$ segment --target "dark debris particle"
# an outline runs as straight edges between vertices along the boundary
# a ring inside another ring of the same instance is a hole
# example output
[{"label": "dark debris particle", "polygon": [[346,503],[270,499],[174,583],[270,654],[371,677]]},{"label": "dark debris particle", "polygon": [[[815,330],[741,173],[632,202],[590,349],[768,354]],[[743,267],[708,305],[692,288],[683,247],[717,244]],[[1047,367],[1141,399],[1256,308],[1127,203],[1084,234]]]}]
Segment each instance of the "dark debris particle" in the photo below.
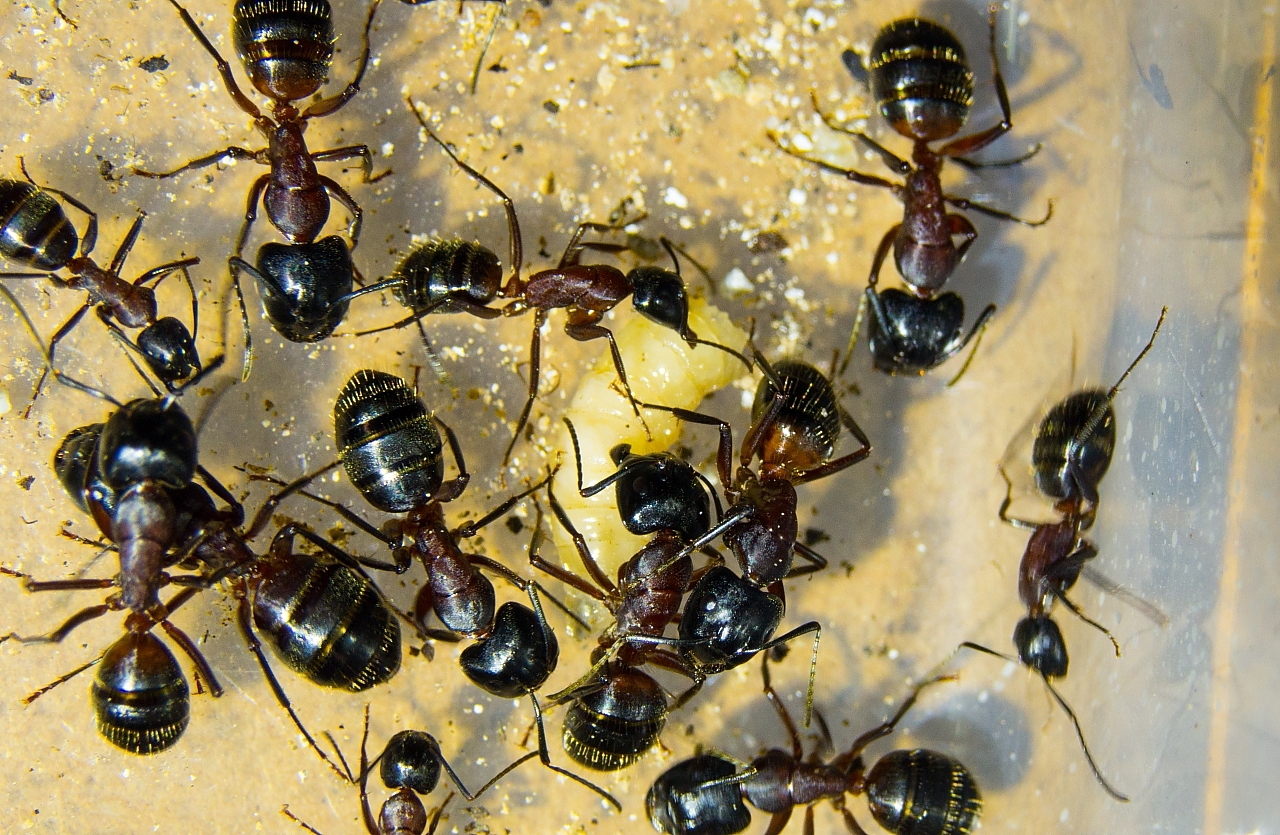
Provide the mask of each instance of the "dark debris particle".
[{"label": "dark debris particle", "polygon": [[805,529],[803,537],[805,546],[812,547],[831,540],[831,536],[824,531],[818,528],[809,527]]},{"label": "dark debris particle", "polygon": [[505,523],[508,530],[514,535],[519,534],[524,528],[524,522],[519,517],[509,516]]},{"label": "dark debris particle", "polygon": [[153,73],[165,70],[170,67],[170,62],[162,55],[158,55],[143,59],[138,62],[138,66],[145,71]]},{"label": "dark debris particle", "polygon": [[768,231],[760,233],[753,237],[748,246],[748,250],[754,254],[766,254],[776,252],[786,248],[790,245],[786,238],[778,232],[772,231]]},{"label": "dark debris particle", "polygon": [[31,86],[34,80],[33,78],[19,75],[16,71],[12,70],[8,73],[7,78],[16,82],[24,86]]},{"label": "dark debris particle", "polygon": [[30,475],[17,481],[17,485],[22,489],[28,491],[30,490],[36,479],[35,475]]},{"label": "dark debris particle", "polygon": [[487,71],[494,73],[505,73],[509,71],[508,68],[499,62],[495,62],[487,67]]},{"label": "dark debris particle", "polygon": [[551,114],[558,114],[560,107],[554,100],[546,100],[543,104],[544,109]]},{"label": "dark debris particle", "polygon": [[40,103],[47,103],[53,101],[56,96],[55,92],[47,88],[40,88],[37,92],[37,97]]}]

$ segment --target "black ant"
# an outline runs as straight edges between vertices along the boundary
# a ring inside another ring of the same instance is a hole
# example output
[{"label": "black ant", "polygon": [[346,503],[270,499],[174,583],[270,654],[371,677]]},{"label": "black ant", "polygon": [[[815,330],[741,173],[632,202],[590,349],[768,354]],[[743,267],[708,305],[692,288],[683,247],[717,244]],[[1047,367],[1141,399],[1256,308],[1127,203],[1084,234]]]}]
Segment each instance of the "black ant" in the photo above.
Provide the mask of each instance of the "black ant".
[{"label": "black ant", "polygon": [[[265,504],[258,517],[267,516],[287,495],[298,492],[337,511],[340,515],[393,549],[393,562],[367,561],[368,566],[403,574],[416,556],[422,561],[428,579],[418,594],[410,620],[424,637],[453,641],[463,637],[475,639],[461,654],[461,667],[469,679],[489,693],[506,698],[530,695],[539,731],[539,756],[545,766],[590,788],[621,810],[616,800],[601,788],[550,762],[539,704],[534,694],[556,668],[559,646],[542,612],[536,586],[493,559],[461,550],[459,543],[510,511],[517,503],[549,482],[551,477],[511,497],[479,519],[450,530],[444,517],[444,504],[460,498],[470,479],[457,437],[450,427],[430,413],[401,377],[363,369],[352,376],[334,403],[335,435],[341,461],[351,482],[370,504],[386,513],[407,513],[406,518],[393,521],[379,530],[340,504],[301,489],[337,462],[288,484]],[[482,570],[498,575],[529,594],[533,609],[510,601],[495,611],[495,589]],[[437,425],[443,429],[459,475],[445,482],[443,444]],[[433,613],[445,629],[428,628],[427,621]],[[542,531],[535,524],[534,550]],[[280,481],[258,475],[257,480]]]},{"label": "black ant", "polygon": [[[1094,524],[1097,509],[1098,485],[1109,466],[1115,447],[1115,417],[1111,404],[1124,381],[1152,347],[1168,309],[1164,309],[1147,343],[1110,390],[1087,389],[1074,393],[1053,407],[1041,422],[1034,442],[1033,463],[1038,487],[1055,501],[1054,509],[1061,518],[1053,523],[1035,522],[1008,516],[1013,499],[1013,484],[1003,467],[999,471],[1006,484],[1006,496],[999,509],[999,518],[1014,527],[1032,531],[1019,567],[1019,595],[1028,613],[1017,625],[1013,637],[1020,663],[1039,674],[1054,698],[1071,719],[1089,764],[1100,785],[1115,799],[1125,803],[1130,799],[1110,785],[1102,775],[1087,746],[1077,717],[1050,681],[1067,675],[1069,660],[1061,630],[1048,612],[1054,602],[1059,600],[1073,614],[1108,637],[1118,658],[1122,651],[1111,631],[1084,614],[1066,595],[1098,552],[1096,546],[1082,534]],[[1012,661],[1005,655],[970,641],[960,645]]]},{"label": "black ant", "polygon": [[[193,331],[198,332],[198,304],[188,268],[199,263],[198,257],[183,258],[152,268],[130,283],[120,275],[140,232],[145,213],[136,217],[105,270],[90,257],[97,241],[98,215],[64,191],[36,186],[20,157],[20,167],[28,182],[0,179],[0,255],[41,271],[0,273],[3,278],[49,278],[55,285],[88,292],[88,299],[51,337],[47,350],[51,360],[60,342],[77,326],[87,312],[94,308],[111,333],[124,345],[142,357],[149,370],[170,390],[202,369],[192,334],[179,319],[158,316],[154,287],[173,272],[181,273],[191,293]],[[79,236],[60,205],[51,195],[57,195],[89,217],[83,236]],[[47,378],[47,367],[39,378],[24,417],[29,414]],[[122,329],[142,329],[134,342]],[[70,277],[64,278],[56,273],[65,269]]]},{"label": "black ant", "polygon": [[[452,790],[430,816],[430,822],[419,795],[429,794],[438,785],[442,769],[446,772],[459,793],[469,802],[477,799],[508,774],[538,754],[533,752],[523,755],[505,767],[474,793],[468,790],[442,753],[437,740],[430,733],[414,730],[400,731],[388,740],[382,753],[370,763],[367,753],[369,710],[366,704],[359,765],[359,778],[352,774],[332,736],[325,733],[343,763],[349,781],[360,785],[362,819],[369,835],[423,835],[433,835],[446,808],[454,796]],[[376,819],[373,815],[367,790],[368,777],[376,765],[385,788],[395,793],[383,803]],[[292,814],[285,805],[281,813],[315,835],[321,835],[319,831]]]},{"label": "black ant", "polygon": [[[853,136],[881,157],[889,167],[904,178],[903,184],[805,157],[770,135],[782,150],[859,184],[886,188],[904,202],[903,221],[886,232],[877,249],[840,373],[852,358],[864,310],[869,306],[872,313],[870,347],[875,367],[888,373],[923,374],[958,353],[982,332],[997,307],[989,303],[967,335],[962,335],[964,304],[958,294],[939,293],[976,238],[978,232],[966,216],[946,213],[947,205],[1030,226],[1044,225],[1052,215],[1052,200],[1045,218],[1033,222],[943,191],[939,175],[944,161],[950,158],[971,168],[1009,165],[1024,161],[1037,151],[1015,160],[983,164],[963,157],[987,146],[1012,128],[1011,110],[996,51],[996,5],[989,6],[989,48],[1002,118],[996,125],[967,137],[952,139],[965,124],[972,101],[973,78],[962,46],[952,33],[936,23],[916,18],[901,19],[884,26],[872,45],[869,62],[872,91],[883,117],[896,132],[913,141],[912,163],[901,158],[863,133],[838,126],[813,103],[827,127]],[[879,271],[891,247],[898,270],[911,292],[892,289],[876,292]],[[972,353],[952,383],[959,379],[972,359]],[[929,142],[950,140],[934,151]],[[958,247],[954,242],[956,235],[965,239]]]},{"label": "black ant", "polygon": [[[172,394],[123,404],[53,368],[44,352],[46,366],[60,383],[104,399],[117,407],[106,423],[76,428],[59,445],[54,468],[73,501],[90,514],[119,554],[120,570],[116,577],[42,582],[7,568],[0,571],[23,580],[29,592],[120,588],[103,603],[83,609],[47,635],[31,638],[9,635],[20,642],[62,642],[76,627],[115,610],[128,609],[127,634],[101,655],[28,696],[27,703],[102,661],[93,692],[100,731],[111,743],[134,753],[152,753],[175,743],[189,718],[188,687],[171,654],[149,631],[157,623],[186,652],[215,697],[223,691],[196,645],[167,618],[196,591],[227,580],[238,602],[238,626],[278,701],[314,750],[337,771],[302,724],[270,668],[254,628],[266,636],[279,659],[319,685],[361,691],[389,679],[400,667],[399,625],[380,593],[360,568],[361,561],[380,567],[381,563],[355,558],[295,524],[286,526],[275,535],[266,555],[256,555],[247,545],[269,522],[270,513],[260,513],[246,532],[239,532],[244,516],[241,504],[198,463],[197,431]],[[292,550],[298,535],[320,548],[326,556],[316,557]],[[42,349],[29,318],[6,287],[0,287]],[[159,588],[172,584],[186,587],[166,605],[159,600]],[[223,364],[219,356],[182,388],[187,388]],[[206,489],[194,481],[196,475],[229,509],[218,510]],[[170,575],[173,565],[195,573]],[[134,702],[149,706],[135,711]]]},{"label": "black ant", "polygon": [[[815,632],[815,651],[821,625],[811,621],[777,638],[773,637],[786,609],[782,580],[822,570],[828,561],[798,540],[796,486],[830,476],[869,457],[871,441],[838,401],[832,383],[815,368],[801,361],[786,360],[772,367],[757,351],[754,359],[764,373],[753,404],[752,425],[742,443],[737,473],[731,477],[732,435],[730,426],[720,419],[689,410],[646,405],[671,412],[681,420],[718,427],[720,439],[717,457],[717,471],[731,505],[723,521],[686,547],[686,551],[721,536],[737,557],[742,577],[722,566],[710,569],[692,589],[680,619],[681,654],[698,670],[713,674],[738,666],[761,652],[805,634]],[[842,425],[861,443],[858,449],[836,458],[832,458]],[[795,553],[806,559],[807,566],[794,567]],[[757,454],[761,461],[759,474],[750,468]]]},{"label": "black ant", "polygon": [[[771,815],[768,833],[781,833],[796,806],[805,806],[804,832],[814,832],[813,805],[827,799],[839,810],[850,835],[867,835],[846,806],[846,795],[866,794],[871,814],[884,830],[900,835],[968,835],[981,812],[981,796],[973,776],[963,764],[948,755],[925,749],[891,751],[867,769],[862,754],[870,744],[892,733],[924,689],[948,678],[933,678],[918,685],[889,720],[859,736],[848,751],[825,763],[816,754],[806,758],[798,731],[784,704],[771,686],[767,653],[762,662],[764,690],[787,732],[792,750],[770,749],[741,772],[735,762],[718,754],[703,754],[680,763],[660,775],[646,795],[647,816],[655,829],[668,835],[729,835],[745,830],[752,820],[747,804]],[[823,722],[824,737],[830,745],[830,736]]]},{"label": "black ant", "polygon": [[[616,583],[605,574],[549,487],[548,498],[555,517],[570,535],[590,580],[550,563],[531,549],[530,560],[533,566],[606,605],[615,621],[601,636],[591,656],[592,668],[579,681],[550,697],[551,704],[570,703],[563,730],[563,746],[572,759],[591,769],[610,771],[628,767],[656,743],[670,710],[677,709],[696,693],[702,675],[666,646],[681,646],[682,640],[663,637],[667,626],[679,616],[682,601],[692,581],[704,571],[695,571],[685,545],[711,528],[711,499],[719,516],[722,509],[714,491],[692,466],[669,453],[633,454],[628,444],[616,446],[610,453],[618,470],[597,484],[583,486],[576,429],[565,418],[574,446],[579,494],[589,497],[614,486],[624,526],[633,534],[651,537],[644,547],[618,568]],[[647,663],[680,673],[695,683],[669,707],[665,691],[657,681],[638,668]]]},{"label": "black ant", "polygon": [[364,183],[373,183],[390,172],[372,177],[372,155],[366,144],[310,152],[303,135],[310,120],[334,114],[358,93],[370,54],[369,34],[380,0],[371,3],[363,32],[362,49],[354,79],[339,93],[313,102],[301,112],[296,103],[315,95],[327,78],[335,43],[328,0],[243,0],[235,5],[233,30],[237,54],[253,86],[272,102],[271,116],[266,115],[240,89],[230,67],[185,8],[171,0],[191,34],[213,58],[228,94],[269,142],[267,147],[256,151],[233,146],[193,160],[168,172],[154,172],[135,168],[132,173],[149,178],[166,178],[230,160],[247,160],[271,167],[270,173],[257,178],[249,193],[246,214],[230,262],[245,332],[247,360],[243,375],[247,379],[252,361],[248,316],[239,282],[239,271],[249,266],[241,257],[261,200],[270,221],[291,245],[266,245],[259,251],[257,268],[246,269],[259,283],[269,315],[280,334],[293,341],[310,342],[326,337],[334,330],[346,308],[338,301],[352,291],[354,270],[345,242],[335,236],[316,241],[329,216],[331,196],[351,213],[351,248],[357,246],[362,219],[362,209],[340,184],[318,172],[316,163],[360,159]]},{"label": "black ant", "polygon": [[640,410],[628,383],[623,363],[611,329],[600,324],[605,314],[629,296],[636,311],[652,321],[677,333],[692,349],[699,345],[712,346],[741,360],[750,372],[752,363],[736,351],[718,343],[700,339],[688,325],[689,301],[675,249],[665,237],[660,240],[675,265],[674,272],[651,266],[636,267],[625,274],[613,265],[579,263],[585,249],[616,253],[626,251],[627,246],[581,240],[586,231],[606,232],[622,230],[646,217],[642,216],[616,225],[592,222],[578,224],[556,267],[540,271],[523,280],[518,269],[502,290],[503,297],[516,299],[501,310],[505,316],[519,315],[531,309],[535,311],[530,350],[530,377],[528,395],[503,458],[504,467],[526,425],[537,394],[540,375],[541,330],[551,310],[564,308],[568,314],[564,332],[579,342],[607,338],[616,374],[625,394],[637,416]]}]

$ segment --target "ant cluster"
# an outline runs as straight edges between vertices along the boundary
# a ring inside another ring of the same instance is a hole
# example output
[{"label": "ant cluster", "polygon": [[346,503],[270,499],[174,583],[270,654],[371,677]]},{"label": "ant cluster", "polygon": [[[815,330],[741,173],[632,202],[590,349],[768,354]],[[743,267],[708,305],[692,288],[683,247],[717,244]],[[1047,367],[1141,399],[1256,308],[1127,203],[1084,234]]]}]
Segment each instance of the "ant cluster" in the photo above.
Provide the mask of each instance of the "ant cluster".
[{"label": "ant cluster", "polygon": [[[7,285],[0,289],[42,356],[28,415],[54,382],[109,404],[103,419],[68,432],[54,452],[54,470],[71,503],[92,520],[117,567],[112,576],[46,580],[0,565],[31,592],[106,591],[45,635],[7,634],[0,642],[61,643],[89,621],[124,612],[121,634],[96,656],[27,696],[27,704],[93,667],[91,705],[101,737],[122,751],[151,757],[178,745],[192,718],[192,688],[173,647],[194,669],[196,694],[225,695],[213,663],[173,616],[201,593],[227,595],[240,636],[292,725],[335,777],[359,793],[361,820],[370,835],[436,832],[455,793],[471,802],[532,758],[622,812],[622,803],[593,779],[553,761],[544,715],[563,706],[561,748],[577,768],[606,774],[627,769],[659,745],[668,720],[726,672],[759,659],[764,693],[790,741],[746,763],[709,748],[667,769],[648,789],[645,811],[655,829],[673,835],[728,835],[749,827],[751,806],[772,816],[767,831],[778,834],[799,805],[812,833],[815,803],[831,801],[850,834],[865,835],[845,796],[865,794],[873,820],[887,832],[959,835],[972,831],[983,805],[976,778],[958,758],[928,749],[894,750],[867,766],[866,749],[894,732],[924,691],[958,674],[928,675],[892,714],[831,759],[805,753],[800,729],[772,684],[771,666],[797,638],[812,645],[803,725],[816,716],[828,748],[831,733],[813,706],[822,622],[787,623],[787,585],[824,572],[829,562],[801,534],[801,490],[871,458],[873,443],[844,404],[842,382],[868,311],[871,364],[887,374],[925,374],[977,341],[997,310],[989,303],[966,332],[963,300],[945,287],[979,233],[962,211],[1039,227],[1053,214],[1031,221],[943,190],[940,171],[948,158],[970,168],[1022,163],[1035,154],[994,164],[968,159],[1012,129],[1012,114],[996,49],[995,7],[990,10],[988,44],[1001,120],[962,138],[975,87],[963,46],[944,26],[914,17],[887,24],[875,38],[867,60],[872,94],[888,127],[913,144],[910,162],[866,134],[820,118],[879,156],[902,182],[809,159],[852,182],[890,190],[903,202],[903,220],[882,234],[845,351],[825,372],[799,356],[770,359],[739,330],[690,326],[702,305],[683,280],[679,245],[658,239],[673,267],[608,263],[630,247],[600,239],[645,220],[578,223],[554,266],[527,273],[515,200],[438,136],[408,98],[416,122],[456,167],[503,203],[507,228],[506,261],[478,241],[433,237],[415,245],[387,277],[366,283],[355,261],[364,212],[345,186],[319,172],[318,164],[358,160],[362,185],[382,180],[364,143],[312,152],[304,131],[360,95],[382,0],[372,0],[365,13],[355,76],[336,95],[320,96],[333,61],[335,37],[326,0],[238,0],[231,17],[234,47],[243,72],[271,108],[257,106],[199,22],[176,0],[167,0],[200,48],[211,57],[223,88],[268,143],[259,150],[230,146],[164,171],[132,169],[140,179],[167,179],[236,160],[268,167],[248,189],[245,215],[225,264],[244,330],[240,380],[251,377],[254,339],[242,278],[251,277],[271,328],[289,343],[314,343],[334,337],[357,299],[389,297],[406,311],[394,322],[355,335],[412,327],[443,383],[450,379],[427,334],[429,317],[460,312],[483,322],[532,314],[526,393],[497,470],[507,475],[536,430],[544,325],[560,310],[568,338],[606,346],[613,406],[648,435],[650,419],[715,428],[718,446],[708,474],[673,452],[619,440],[607,452],[614,471],[591,484],[583,476],[587,407],[561,415],[569,443],[548,471],[524,474],[525,484],[475,520],[449,522],[473,478],[467,462],[473,434],[454,431],[399,374],[365,367],[333,394],[332,460],[289,482],[255,468],[246,479],[273,489],[254,515],[200,460],[199,430],[182,403],[227,364],[226,346],[206,361],[198,353],[200,306],[191,271],[202,259],[184,255],[127,279],[124,264],[143,230],[140,212],[104,269],[93,259],[99,216],[77,197],[31,178],[0,180],[0,253],[14,269],[4,279],[42,279],[87,296],[73,315],[45,339]],[[1113,404],[1121,385],[1155,343],[1164,312],[1150,340],[1113,387],[1076,391],[1050,409],[1037,426],[1029,468],[1056,521],[1038,522],[1011,517],[1014,480],[1001,468],[1008,489],[997,518],[1031,532],[1017,577],[1027,615],[1014,630],[1015,658],[969,640],[956,647],[1013,660],[1035,672],[1070,719],[1097,782],[1116,800],[1127,801],[1092,757],[1079,719],[1056,687],[1068,668],[1064,636],[1050,614],[1055,602],[1120,644],[1067,595],[1099,553],[1088,537],[1117,440]],[[322,687],[371,694],[386,688],[405,664],[406,629],[422,643],[411,655],[429,657],[436,642],[464,643],[456,657],[466,679],[493,697],[530,700],[537,742],[471,793],[429,732],[401,730],[370,760],[368,704],[355,769],[331,734],[310,732],[270,661]],[[733,424],[696,406],[711,385],[673,381],[697,392],[692,403],[628,376],[625,341],[610,325],[612,311],[627,300],[685,359],[715,357],[729,380],[749,374],[756,388],[749,422],[735,453]],[[62,370],[58,350],[93,308],[151,393],[123,400]],[[534,509],[527,555],[517,561],[474,552],[467,541],[522,506]],[[573,502],[611,496],[608,511],[641,546],[606,563]],[[543,603],[596,639],[583,670],[554,693],[539,695],[560,664],[560,640]],[[286,502],[308,499],[387,552],[374,557],[280,515]],[[179,274],[191,293],[191,325],[160,313],[155,286]],[[316,485],[339,468],[369,508],[351,508]],[[279,237],[244,257],[260,205]],[[577,565],[543,555],[547,529],[561,530]],[[333,200],[351,216],[347,233],[323,236]],[[890,252],[907,289],[880,289],[878,277]],[[454,790],[429,814],[422,797],[436,789],[443,768]],[[402,575],[422,578],[407,609],[395,603]],[[368,783],[375,768],[389,795],[375,816]],[[282,814],[309,832],[320,831],[285,806]],[[494,578],[519,591],[501,604]],[[795,145],[769,134],[782,150],[799,157]],[[87,218],[79,232],[66,207]]]}]

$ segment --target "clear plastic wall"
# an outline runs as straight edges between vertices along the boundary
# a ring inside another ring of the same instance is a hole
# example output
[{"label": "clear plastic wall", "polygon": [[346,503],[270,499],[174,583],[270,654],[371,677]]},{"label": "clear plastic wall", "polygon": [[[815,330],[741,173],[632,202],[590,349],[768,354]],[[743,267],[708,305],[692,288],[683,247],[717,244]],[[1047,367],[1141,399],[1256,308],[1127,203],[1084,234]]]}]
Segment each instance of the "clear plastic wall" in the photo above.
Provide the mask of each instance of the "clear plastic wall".
[{"label": "clear plastic wall", "polygon": [[[1020,610],[1014,582],[1026,536],[996,519],[1004,489],[995,464],[1046,399],[1080,384],[1111,384],[1145,342],[1163,304],[1170,314],[1156,346],[1116,399],[1119,443],[1094,531],[1100,571],[1169,616],[1163,629],[1120,598],[1081,584],[1077,601],[1119,638],[1124,656],[1080,621],[1060,613],[1073,665],[1062,687],[1106,776],[1134,799],[1120,805],[1095,784],[1071,727],[1035,677],[990,657],[955,657],[961,680],[930,691],[887,744],[938,748],[968,763],[984,790],[984,832],[1265,832],[1277,819],[1276,629],[1277,351],[1273,238],[1276,9],[1255,4],[1017,2],[1002,7],[998,30],[1016,126],[988,157],[1044,149],[1020,168],[945,172],[949,190],[1033,218],[1053,199],[1054,218],[1037,230],[978,217],[979,238],[951,284],[975,314],[990,300],[1000,307],[969,371],[948,389],[959,359],[924,379],[887,379],[856,356],[844,401],[876,445],[871,461],[801,490],[802,522],[834,565],[791,590],[787,623],[824,622],[815,696],[839,748],[872,725],[966,638],[1006,651]],[[309,126],[312,150],[366,142],[392,175],[372,187],[334,169],[367,213],[357,263],[369,279],[387,275],[417,236],[461,234],[506,255],[505,221],[498,206],[421,135],[403,100],[410,94],[462,156],[510,193],[519,208],[530,269],[553,263],[578,220],[607,218],[624,200],[649,213],[638,234],[674,238],[711,271],[720,305],[740,324],[755,316],[758,341],[772,357],[795,352],[822,364],[844,343],[876,242],[902,210],[892,194],[854,186],[777,151],[765,131],[810,135],[828,160],[875,172],[880,164],[817,126],[808,95],[850,123],[868,115],[867,91],[840,65],[842,49],[863,50],[883,23],[914,12],[948,24],[966,45],[979,82],[971,129],[996,120],[982,6],[962,3],[514,2],[504,7],[473,96],[467,81],[498,7],[490,4],[382,5],[363,91],[343,111]],[[262,144],[221,87],[212,64],[165,2],[61,3],[74,28],[45,0],[0,11],[0,173],[17,178],[20,156],[37,182],[72,193],[101,215],[98,257],[106,262],[138,210],[148,215],[126,273],[195,253],[204,356],[218,352],[229,256],[257,165],[243,161],[156,183],[129,175],[131,165],[165,168],[225,146]],[[58,646],[0,644],[0,777],[5,832],[300,832],[279,813],[283,804],[325,834],[361,831],[358,791],[331,776],[295,734],[236,631],[231,596],[213,590],[174,617],[200,644],[228,691],[220,700],[196,695],[186,736],[171,752],[143,759],[116,751],[94,733],[87,673],[24,707],[21,697],[92,658],[119,633],[120,616],[100,618]],[[187,404],[202,416],[201,460],[255,510],[266,491],[235,468],[250,464],[288,479],[332,458],[332,400],[352,371],[368,366],[409,376],[425,362],[412,329],[309,346],[281,343],[249,291],[256,350],[252,380]],[[690,707],[672,715],[660,748],[620,775],[589,774],[625,804],[618,816],[583,789],[530,764],[474,804],[453,802],[442,832],[647,832],[642,797],[655,776],[702,744],[744,759],[785,740],[750,664],[713,681]],[[10,312],[4,312],[0,476],[4,566],[45,578],[110,575],[114,561],[58,534],[93,530],[62,493],[48,461],[68,430],[105,417],[107,405],[55,386],[23,417],[40,358]],[[391,683],[361,696],[325,691],[277,670],[303,721],[356,755],[363,704],[372,703],[372,749],[401,727],[428,729],[471,787],[520,754],[530,706],[483,695],[458,674],[455,645],[437,645],[433,662],[413,655]],[[444,316],[429,323],[460,396],[422,372],[422,395],[458,429],[476,480],[449,518],[481,513],[554,459],[555,451],[528,444],[506,474],[497,466],[527,380],[528,318],[490,322]],[[92,315],[58,351],[58,365],[127,399],[146,393]],[[570,344],[553,315],[535,435],[547,436],[598,346]],[[99,599],[92,593],[32,595],[0,582],[0,630],[37,634]],[[9,281],[47,339],[83,299],[44,281]],[[366,6],[342,3],[334,10],[339,42],[331,89],[349,77]],[[553,614],[564,652],[550,689],[575,681],[594,642]],[[529,534],[494,525],[477,547],[523,571]],[[192,2],[191,13],[230,59],[230,3]],[[798,714],[807,678],[806,650],[777,665],[774,677]],[[703,405],[746,431],[751,380]],[[374,301],[354,308],[347,331],[393,320],[401,309]],[[283,512],[332,533],[333,515],[298,501]],[[409,605],[421,574],[384,583],[397,605]],[[161,309],[189,316],[182,288],[170,280],[161,293]],[[696,461],[710,462],[711,433],[685,433]],[[215,390],[234,377],[240,341],[232,308],[228,368]],[[909,147],[873,116],[868,129],[899,154]],[[365,513],[344,480],[323,489]],[[827,804],[815,810],[821,831],[843,825]],[[750,245],[767,231],[786,239],[780,252]],[[562,765],[558,712],[551,717],[551,756]],[[345,547],[372,554],[376,543],[348,534]],[[260,220],[249,251],[275,234]],[[873,831],[861,799],[848,806]]]}]

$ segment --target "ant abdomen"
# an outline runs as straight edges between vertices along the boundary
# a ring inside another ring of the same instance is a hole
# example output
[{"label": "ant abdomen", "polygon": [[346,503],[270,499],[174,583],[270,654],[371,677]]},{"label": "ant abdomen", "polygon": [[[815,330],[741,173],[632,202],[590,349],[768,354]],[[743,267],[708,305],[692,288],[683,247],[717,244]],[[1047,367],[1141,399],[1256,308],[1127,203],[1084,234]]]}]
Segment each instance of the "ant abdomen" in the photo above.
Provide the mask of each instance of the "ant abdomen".
[{"label": "ant abdomen", "polygon": [[[783,360],[772,366],[782,385],[781,389],[786,398],[769,430],[769,435],[762,440],[761,451],[772,459],[794,462],[793,467],[801,469],[831,458],[841,427],[839,409],[835,392],[827,378],[813,366],[797,360]],[[772,380],[764,378],[758,387],[752,409],[752,422],[756,423],[775,400],[778,389]]]},{"label": "ant abdomen", "polygon": [[137,754],[152,754],[173,746],[188,725],[190,713],[189,688],[177,661],[165,644],[149,632],[130,630],[103,654],[91,692],[91,699],[99,732],[110,743],[123,750]]},{"label": "ant abdomen", "polygon": [[461,299],[472,302],[477,306],[485,306],[497,296],[502,282],[502,269],[496,254],[477,243],[456,239],[429,241],[410,252],[398,265],[390,279],[401,282],[393,287],[393,294],[400,303],[418,313],[448,313],[463,312],[463,308],[449,299]]},{"label": "ant abdomen", "polygon": [[[1115,449],[1115,419],[1107,391],[1102,389],[1087,389],[1073,393],[1054,406],[1042,420],[1037,431],[1032,453],[1032,461],[1038,490],[1055,499],[1085,498],[1091,502],[1097,501],[1097,486],[1108,470]],[[1080,435],[1087,432],[1081,441]]]},{"label": "ant abdomen", "polygon": [[327,0],[238,0],[234,9],[234,39],[236,51],[252,83],[264,95],[275,100],[296,101],[312,96],[325,83],[333,55],[334,38],[331,20],[331,8]]},{"label": "ant abdomen", "polygon": [[319,685],[360,692],[390,679],[398,670],[401,658],[400,624],[372,582],[345,566],[296,553],[267,569],[254,595],[253,616],[256,627],[268,636],[279,658],[292,669]]},{"label": "ant abdomen", "polygon": [[444,465],[440,433],[422,402],[399,376],[362,369],[354,374],[338,396],[334,408],[335,434],[341,460],[352,483],[369,502],[385,513],[409,512],[438,491],[443,481]]},{"label": "ant abdomen", "polygon": [[88,503],[93,490],[100,487],[104,491],[103,498],[110,494],[113,498],[108,504],[114,506],[114,493],[100,478],[97,469],[97,448],[104,426],[101,422],[73,429],[62,441],[55,453],[53,461],[54,469],[65,491],[81,512],[90,513]]},{"label": "ant abdomen", "polygon": [[883,828],[898,835],[964,835],[970,832],[983,807],[980,792],[970,772],[962,763],[946,755],[926,749],[893,751],[878,760],[866,776],[868,802],[872,815]]},{"label": "ant abdomen", "polygon": [[646,673],[630,668],[622,668],[612,673],[598,689],[576,698],[569,708],[564,721],[562,742],[565,751],[574,761],[588,768],[601,771],[616,771],[627,767],[641,758],[657,741],[666,720],[667,700],[661,685]]},{"label": "ant abdomen", "polygon": [[75,255],[79,240],[76,231],[68,219],[61,205],[49,194],[30,183],[0,178],[0,254],[7,258],[22,262],[36,269],[53,271],[63,268]]},{"label": "ant abdomen", "polygon": [[870,50],[870,75],[872,91],[883,117],[900,134],[927,142],[956,134],[966,122],[973,95],[973,79],[962,44],[947,29],[933,22],[910,17],[890,23],[880,30]]}]

